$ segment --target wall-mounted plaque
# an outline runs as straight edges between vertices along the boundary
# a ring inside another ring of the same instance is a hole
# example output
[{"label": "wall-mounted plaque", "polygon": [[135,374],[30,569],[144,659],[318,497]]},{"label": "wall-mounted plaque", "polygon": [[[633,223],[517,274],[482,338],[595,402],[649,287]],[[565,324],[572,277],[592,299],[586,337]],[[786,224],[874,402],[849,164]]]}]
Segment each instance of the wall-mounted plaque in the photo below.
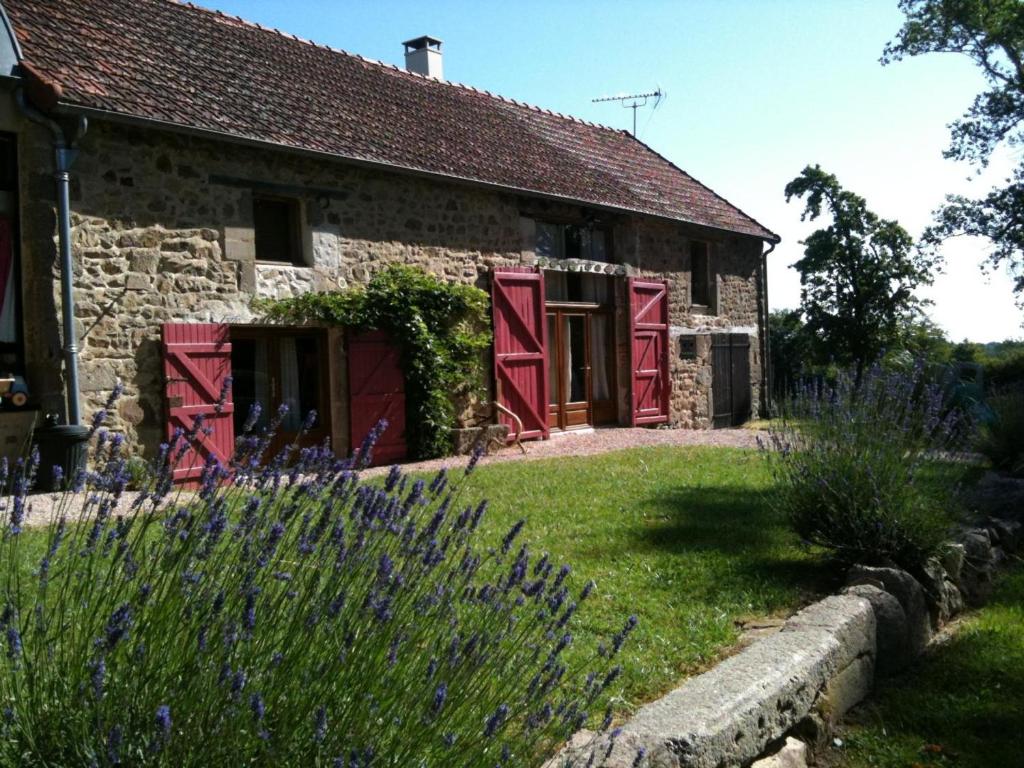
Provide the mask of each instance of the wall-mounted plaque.
[{"label": "wall-mounted plaque", "polygon": [[697,355],[697,339],[695,335],[683,335],[679,337],[680,355],[681,359],[696,359]]}]

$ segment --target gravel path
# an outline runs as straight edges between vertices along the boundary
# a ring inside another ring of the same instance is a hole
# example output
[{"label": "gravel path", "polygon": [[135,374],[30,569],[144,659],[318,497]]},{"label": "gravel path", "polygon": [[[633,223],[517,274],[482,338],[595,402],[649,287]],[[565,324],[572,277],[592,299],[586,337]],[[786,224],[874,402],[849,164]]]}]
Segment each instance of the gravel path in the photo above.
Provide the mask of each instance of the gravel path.
[{"label": "gravel path", "polygon": [[[722,429],[710,430],[623,428],[615,427],[565,433],[554,436],[550,439],[524,442],[525,454],[515,445],[505,447],[481,460],[481,465],[513,460],[536,460],[566,456],[584,456],[644,446],[701,446],[747,448],[757,448],[757,436],[766,434],[758,429]],[[435,471],[443,467],[461,466],[467,461],[466,457],[456,456],[402,465],[405,471]],[[367,476],[387,472],[386,466],[367,470]]]},{"label": "gravel path", "polygon": [[[691,430],[679,429],[603,428],[559,435],[545,441],[530,441],[523,444],[526,450],[525,454],[515,445],[504,447],[480,460],[482,465],[515,460],[527,461],[569,456],[584,456],[644,446],[702,446],[755,448],[757,436],[764,433],[757,430],[746,429]],[[60,505],[61,494],[41,493],[30,496],[27,503],[25,526],[43,526],[48,525]],[[463,467],[468,459],[464,456],[453,456],[439,459],[403,464],[403,470],[407,472],[432,472],[444,467]],[[78,519],[85,497],[83,493],[67,499],[62,511],[70,521]],[[138,496],[137,492],[124,492],[113,515],[125,515],[131,513],[131,506]],[[386,473],[389,467],[376,467],[364,471],[363,475],[370,477]]]}]

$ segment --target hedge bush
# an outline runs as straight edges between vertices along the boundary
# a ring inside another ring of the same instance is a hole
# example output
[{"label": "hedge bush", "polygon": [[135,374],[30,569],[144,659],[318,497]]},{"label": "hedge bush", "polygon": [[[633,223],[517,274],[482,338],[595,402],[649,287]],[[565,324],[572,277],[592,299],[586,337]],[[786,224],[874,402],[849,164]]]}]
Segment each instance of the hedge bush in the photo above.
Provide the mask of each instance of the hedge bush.
[{"label": "hedge bush", "polygon": [[917,571],[947,535],[951,521],[952,487],[956,473],[938,471],[931,465],[962,445],[967,425],[959,410],[947,408],[944,384],[929,379],[922,364],[909,372],[885,371],[878,365],[866,372],[859,387],[852,373],[841,373],[833,384],[804,384],[786,405],[785,412],[771,427],[763,451],[775,482],[773,501],[789,518],[798,534],[809,543],[824,547],[843,563],[895,564]]},{"label": "hedge bush", "polygon": [[987,400],[989,413],[979,428],[977,447],[991,462],[995,469],[1024,477],[1024,385],[991,394]]}]

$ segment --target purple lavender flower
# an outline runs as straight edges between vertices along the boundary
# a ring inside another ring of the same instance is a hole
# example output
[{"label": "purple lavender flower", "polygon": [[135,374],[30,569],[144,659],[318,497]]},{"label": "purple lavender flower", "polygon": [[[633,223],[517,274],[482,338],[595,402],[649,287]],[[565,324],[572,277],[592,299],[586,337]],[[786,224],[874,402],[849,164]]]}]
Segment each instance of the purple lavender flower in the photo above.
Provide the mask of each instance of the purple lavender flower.
[{"label": "purple lavender flower", "polygon": [[250,407],[249,412],[243,426],[243,434],[247,434],[251,432],[259,420],[262,410],[260,403],[254,402]]},{"label": "purple lavender flower", "polygon": [[116,724],[110,730],[107,740],[107,755],[109,762],[113,765],[121,765],[120,751],[123,740],[123,732],[120,725]]},{"label": "purple lavender flower", "polygon": [[508,705],[503,703],[485,720],[484,735],[487,738],[493,738],[505,721],[509,711]]},{"label": "purple lavender flower", "polygon": [[447,683],[442,682],[436,689],[433,700],[433,710],[435,713],[439,713],[443,707],[448,695],[448,688]]},{"label": "purple lavender flower", "polygon": [[21,656],[23,648],[21,635],[17,628],[11,625],[6,628],[6,635],[8,651],[7,655],[9,659],[15,660]]},{"label": "purple lavender flower", "polygon": [[264,719],[265,713],[265,704],[262,696],[258,693],[253,693],[250,697],[250,709],[256,722],[260,722]]},{"label": "purple lavender flower", "polygon": [[230,398],[233,379],[231,376],[226,376],[223,381],[219,395],[214,409],[216,414],[222,414],[227,403]]},{"label": "purple lavender flower", "polygon": [[322,705],[316,709],[314,717],[314,742],[318,744],[322,744],[326,736],[327,728],[327,709]]},{"label": "purple lavender flower", "polygon": [[508,553],[510,550],[515,539],[519,535],[525,524],[525,519],[521,519],[512,526],[503,539],[501,549],[503,553]]},{"label": "purple lavender flower", "polygon": [[168,739],[171,733],[172,723],[170,711],[170,707],[165,704],[157,707],[155,715],[155,722],[157,729],[158,735],[164,742]]},{"label": "purple lavender flower", "polygon": [[92,671],[90,676],[93,693],[97,701],[102,700],[104,692],[106,673],[106,665],[104,659],[101,657],[92,664]]}]

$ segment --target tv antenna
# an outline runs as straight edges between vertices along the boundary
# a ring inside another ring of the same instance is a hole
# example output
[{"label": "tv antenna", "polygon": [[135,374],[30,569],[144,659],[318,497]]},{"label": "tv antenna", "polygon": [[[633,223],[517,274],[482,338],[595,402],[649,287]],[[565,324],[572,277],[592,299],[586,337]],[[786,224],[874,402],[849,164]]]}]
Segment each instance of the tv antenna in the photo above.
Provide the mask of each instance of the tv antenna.
[{"label": "tv antenna", "polygon": [[622,107],[632,109],[633,113],[633,126],[632,135],[636,137],[636,128],[637,110],[647,105],[649,99],[654,98],[655,100],[653,107],[655,110],[666,95],[659,87],[654,91],[649,93],[609,96],[592,99],[592,103],[605,102],[611,102],[615,101],[620,102]]}]

